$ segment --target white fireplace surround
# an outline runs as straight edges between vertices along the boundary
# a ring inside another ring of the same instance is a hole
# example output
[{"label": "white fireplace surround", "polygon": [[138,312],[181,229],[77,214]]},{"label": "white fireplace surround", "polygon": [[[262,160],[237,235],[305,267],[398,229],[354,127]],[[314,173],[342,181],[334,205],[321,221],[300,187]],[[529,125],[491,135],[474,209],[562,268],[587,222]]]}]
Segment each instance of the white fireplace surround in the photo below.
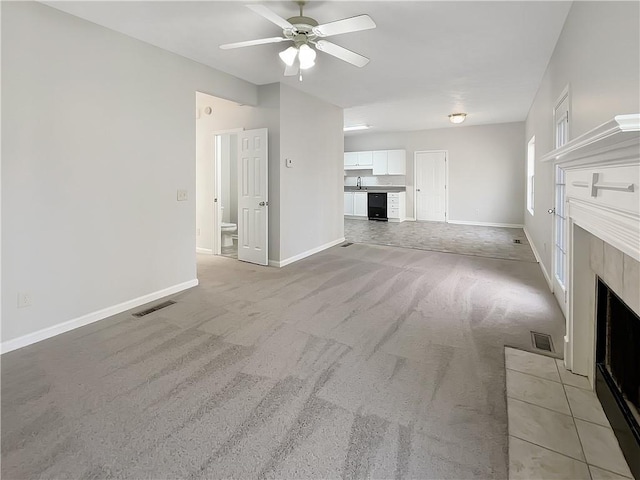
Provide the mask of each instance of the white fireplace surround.
[{"label": "white fireplace surround", "polygon": [[[568,296],[564,358],[566,367],[576,373],[588,376],[593,387],[595,371],[595,276],[603,274],[592,268],[594,253],[590,251],[590,245],[597,244],[593,240],[600,239],[605,244],[604,252],[611,251],[610,258],[619,259],[617,267],[615,261],[606,259],[608,271],[619,270],[619,278],[623,279],[624,259],[630,264],[629,270],[634,272],[628,280],[634,282],[631,295],[621,279],[620,285],[608,285],[625,300],[625,296],[631,300],[630,307],[638,304],[637,270],[640,259],[640,114],[617,115],[610,121],[575,139],[541,158],[542,162],[552,162],[566,171],[565,197],[567,216],[567,224],[565,230],[567,237],[567,287]],[[584,230],[598,239],[585,234]]]}]

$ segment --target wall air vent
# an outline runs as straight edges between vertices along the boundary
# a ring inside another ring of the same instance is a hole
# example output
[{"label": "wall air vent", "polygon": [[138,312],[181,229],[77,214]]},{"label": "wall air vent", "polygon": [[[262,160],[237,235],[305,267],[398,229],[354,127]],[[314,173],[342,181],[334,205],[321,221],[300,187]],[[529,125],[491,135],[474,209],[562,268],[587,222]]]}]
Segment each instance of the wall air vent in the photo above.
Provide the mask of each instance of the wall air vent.
[{"label": "wall air vent", "polygon": [[341,247],[348,247],[354,244],[352,242],[348,242],[343,244],[342,243]]}]

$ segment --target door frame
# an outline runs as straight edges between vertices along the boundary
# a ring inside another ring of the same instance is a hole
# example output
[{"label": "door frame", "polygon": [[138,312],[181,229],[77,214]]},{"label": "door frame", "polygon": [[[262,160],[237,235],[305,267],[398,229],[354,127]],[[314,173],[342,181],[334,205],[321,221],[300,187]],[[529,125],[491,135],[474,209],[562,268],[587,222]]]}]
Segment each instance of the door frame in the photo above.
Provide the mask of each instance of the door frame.
[{"label": "door frame", "polygon": [[449,182],[449,170],[448,166],[449,164],[448,160],[449,156],[448,150],[439,149],[441,150],[424,150],[414,151],[413,180],[413,199],[414,209],[413,220],[418,222],[417,215],[417,187],[416,183],[417,175],[416,176],[417,168],[417,155],[421,153],[444,153],[445,157],[445,218],[444,223],[449,223],[449,190],[448,186]]},{"label": "door frame", "polygon": [[[212,132],[213,138],[213,163],[212,167],[213,177],[213,198],[208,200],[214,204],[213,211],[213,255],[221,255],[221,220],[220,199],[222,187],[221,182],[221,162],[217,154],[218,150],[218,137],[227,134],[236,134],[245,130],[242,126],[238,128],[222,130]],[[237,158],[234,160],[237,162]]]},{"label": "door frame", "polygon": [[[570,226],[568,219],[568,205],[564,205],[565,221],[564,242],[565,251],[564,264],[564,285],[561,284],[557,277],[556,273],[558,265],[556,241],[557,229],[557,214],[556,210],[558,201],[564,202],[565,198],[557,199],[557,190],[558,178],[557,171],[558,167],[554,165],[553,178],[553,201],[552,230],[551,281],[551,289],[565,318],[568,318],[568,314],[569,300],[568,302],[570,283],[568,257],[566,253],[570,238],[567,230]],[[571,85],[567,84],[558,97],[554,105],[552,114],[553,122],[553,139],[555,148],[559,148],[558,141],[558,120],[566,121],[565,144],[569,141],[570,137],[571,121]],[[566,100],[567,104],[566,114],[559,117],[557,115],[559,108]],[[565,186],[565,196],[566,198],[566,184]]]}]

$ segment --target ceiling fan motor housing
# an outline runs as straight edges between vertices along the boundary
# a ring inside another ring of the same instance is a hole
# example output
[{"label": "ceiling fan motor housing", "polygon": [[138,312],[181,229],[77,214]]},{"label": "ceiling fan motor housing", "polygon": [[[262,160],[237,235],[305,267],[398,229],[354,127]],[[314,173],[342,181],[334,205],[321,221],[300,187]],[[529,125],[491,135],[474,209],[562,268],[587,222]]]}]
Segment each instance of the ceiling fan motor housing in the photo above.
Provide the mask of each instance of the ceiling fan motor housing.
[{"label": "ceiling fan motor housing", "polygon": [[288,19],[287,21],[293,25],[293,29],[285,29],[283,32],[285,37],[295,42],[296,46],[307,43],[317,38],[317,35],[313,32],[313,28],[317,26],[318,22],[313,18],[302,16],[296,16]]},{"label": "ceiling fan motor housing", "polygon": [[318,26],[318,22],[314,19],[310,17],[302,16],[295,16],[286,20],[297,28],[302,27],[307,27],[310,31],[313,27]]}]

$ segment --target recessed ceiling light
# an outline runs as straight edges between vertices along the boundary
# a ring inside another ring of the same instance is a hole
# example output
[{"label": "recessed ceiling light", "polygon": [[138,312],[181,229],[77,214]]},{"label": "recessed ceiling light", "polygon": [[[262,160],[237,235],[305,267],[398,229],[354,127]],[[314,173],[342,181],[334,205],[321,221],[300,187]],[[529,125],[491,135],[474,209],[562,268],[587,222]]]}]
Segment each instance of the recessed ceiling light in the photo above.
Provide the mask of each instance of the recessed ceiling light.
[{"label": "recessed ceiling light", "polygon": [[369,125],[355,125],[351,126],[345,126],[343,130],[345,132],[353,131],[364,130],[371,128]]},{"label": "recessed ceiling light", "polygon": [[465,113],[455,113],[449,115],[449,120],[450,118],[451,123],[458,124],[459,124],[465,121],[467,114]]}]

